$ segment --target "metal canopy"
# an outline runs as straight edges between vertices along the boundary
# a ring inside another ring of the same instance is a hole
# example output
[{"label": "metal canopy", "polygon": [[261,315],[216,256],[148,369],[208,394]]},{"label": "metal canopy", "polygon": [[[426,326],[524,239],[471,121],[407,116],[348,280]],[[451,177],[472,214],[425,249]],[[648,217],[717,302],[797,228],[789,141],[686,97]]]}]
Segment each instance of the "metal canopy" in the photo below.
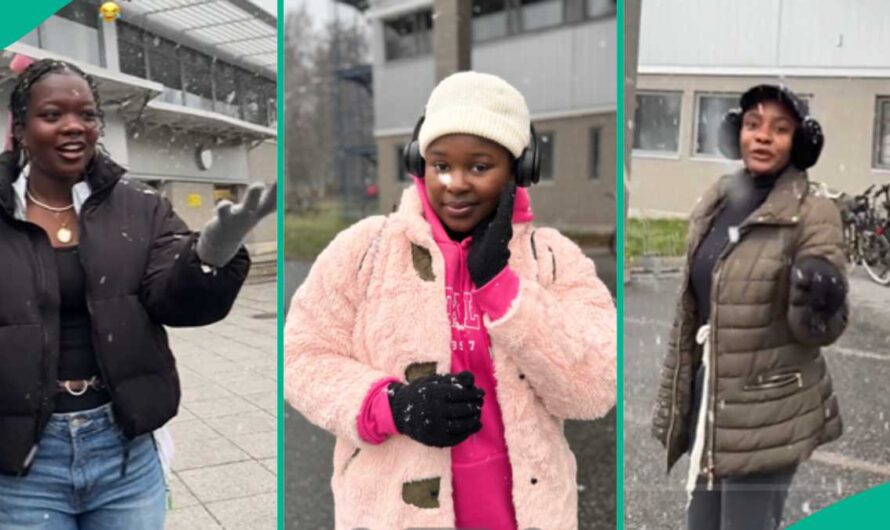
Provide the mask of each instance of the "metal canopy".
[{"label": "metal canopy", "polygon": [[217,113],[154,100],[147,104],[141,115],[141,119],[148,125],[166,125],[178,129],[199,131],[229,139],[246,139],[257,140],[272,139],[277,137],[277,129],[258,125]]},{"label": "metal canopy", "polygon": [[162,84],[83,62],[77,61],[43,49],[17,42],[9,45],[0,53],[0,74],[4,79],[13,79],[17,76],[9,70],[9,65],[15,54],[20,54],[36,59],[50,58],[64,60],[79,67],[86,73],[92,76],[96,82],[101,96],[105,104],[117,104],[127,106],[135,104],[140,107],[142,102],[161,94],[164,88]]},{"label": "metal canopy", "polygon": [[262,72],[272,77],[277,77],[277,21],[275,17],[247,0],[141,0],[122,4],[121,20],[141,27],[187,44],[195,44],[207,51]]}]

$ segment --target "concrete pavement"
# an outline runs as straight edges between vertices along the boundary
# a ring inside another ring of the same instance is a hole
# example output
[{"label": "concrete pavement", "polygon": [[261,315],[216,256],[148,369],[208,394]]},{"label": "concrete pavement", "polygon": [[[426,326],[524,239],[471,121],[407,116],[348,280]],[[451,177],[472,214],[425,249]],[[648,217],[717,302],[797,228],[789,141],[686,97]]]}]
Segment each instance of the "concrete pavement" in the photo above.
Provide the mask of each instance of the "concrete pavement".
[{"label": "concrete pavement", "polygon": [[167,329],[182,383],[182,402],[179,414],[169,424],[176,448],[171,485],[173,507],[167,518],[166,530],[273,530],[277,528],[276,479],[277,415],[276,281],[272,280],[244,285],[232,312],[224,321],[207,327],[190,329]]},{"label": "concrete pavement", "polygon": [[[851,315],[849,327],[839,342],[824,350],[840,406],[845,432],[839,440],[818,449],[811,460],[800,467],[786,503],[784,524],[789,524],[843,498],[890,480],[890,394],[886,390],[890,375],[890,289],[873,284],[858,270],[851,274]],[[667,276],[640,275],[625,288],[624,410],[625,414],[625,527],[629,530],[666,530],[684,527],[685,481],[689,458],[683,457],[669,474],[665,474],[665,451],[648,432],[657,379],[665,352],[680,277],[674,274]]]}]

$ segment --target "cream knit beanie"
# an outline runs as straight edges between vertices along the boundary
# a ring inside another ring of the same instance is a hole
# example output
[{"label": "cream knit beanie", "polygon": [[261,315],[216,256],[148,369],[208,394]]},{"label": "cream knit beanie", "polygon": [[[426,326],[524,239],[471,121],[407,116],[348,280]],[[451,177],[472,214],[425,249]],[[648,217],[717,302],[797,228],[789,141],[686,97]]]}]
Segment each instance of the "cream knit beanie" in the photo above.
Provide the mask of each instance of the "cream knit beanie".
[{"label": "cream knit beanie", "polygon": [[432,91],[425,109],[425,117],[418,136],[420,152],[424,157],[429,145],[439,137],[450,134],[471,134],[491,140],[503,146],[515,157],[519,157],[530,140],[530,126],[529,111],[523,95],[507,82],[497,76],[470,71],[454,73],[443,80]]}]

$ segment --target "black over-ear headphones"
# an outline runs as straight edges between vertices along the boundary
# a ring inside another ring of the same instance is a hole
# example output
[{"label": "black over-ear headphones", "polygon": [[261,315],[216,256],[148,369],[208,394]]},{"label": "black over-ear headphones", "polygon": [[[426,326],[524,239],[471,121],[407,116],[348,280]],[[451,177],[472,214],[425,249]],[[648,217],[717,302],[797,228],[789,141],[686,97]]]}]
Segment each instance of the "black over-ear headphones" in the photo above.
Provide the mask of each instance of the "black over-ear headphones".
[{"label": "black over-ear headphones", "polygon": [[799,124],[794,133],[791,152],[791,163],[799,169],[806,170],[817,162],[824,144],[824,136],[820,124],[813,118],[808,115],[808,104],[788,88],[772,85],[758,85],[748,90],[741,98],[741,108],[731,110],[724,115],[718,134],[718,148],[725,157],[736,160],[741,158],[739,141],[744,112],[758,102],[766,100],[774,100],[786,105],[799,120]]},{"label": "black over-ear headphones", "polygon": [[[540,181],[540,153],[537,147],[537,136],[533,125],[530,125],[530,143],[522,152],[519,157],[514,160],[512,170],[517,187],[527,187]],[[412,141],[406,146],[403,152],[403,166],[405,171],[419,178],[423,178],[425,170],[425,161],[420,152],[418,138],[425,116],[421,116],[415,126],[412,137]]]}]

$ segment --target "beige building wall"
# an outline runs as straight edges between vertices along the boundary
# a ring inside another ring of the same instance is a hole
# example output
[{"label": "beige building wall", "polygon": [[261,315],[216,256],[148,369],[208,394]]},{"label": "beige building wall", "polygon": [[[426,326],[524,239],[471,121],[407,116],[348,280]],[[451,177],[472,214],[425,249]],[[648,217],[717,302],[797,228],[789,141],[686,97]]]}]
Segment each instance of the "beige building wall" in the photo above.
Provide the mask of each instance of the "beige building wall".
[{"label": "beige building wall", "polygon": [[[574,117],[534,121],[537,133],[552,132],[554,136],[554,179],[534,185],[530,191],[537,224],[584,234],[610,234],[615,225],[615,112]],[[403,190],[411,182],[398,182],[398,164],[402,162],[397,156],[397,146],[410,143],[410,134],[377,138],[378,158],[378,182],[380,193],[380,211],[387,214],[396,206]],[[599,147],[598,178],[591,179],[590,130],[593,126],[600,128]]]},{"label": "beige building wall", "polygon": [[[277,141],[270,140],[263,142],[248,151],[248,166],[249,182],[262,182],[269,184],[277,181]],[[274,252],[277,248],[277,216],[272,214],[259,223],[247,238],[246,242],[252,253],[263,253]]]},{"label": "beige building wall", "polygon": [[167,181],[161,184],[160,190],[167,199],[172,203],[174,210],[192,230],[199,230],[213,215],[215,206],[213,194],[214,188],[213,184],[192,182],[174,181]]},{"label": "beige building wall", "polygon": [[629,185],[629,202],[631,217],[687,216],[698,197],[721,175],[741,167],[741,163],[720,158],[708,158],[694,155],[695,142],[696,92],[721,92],[740,93],[758,83],[784,83],[796,92],[809,97],[811,113],[822,125],[826,138],[825,146],[818,162],[809,172],[811,180],[824,182],[834,188],[851,193],[861,193],[869,184],[890,182],[890,170],[873,169],[877,96],[890,96],[890,78],[871,78],[801,77],[778,79],[774,77],[675,75],[642,75],[638,77],[638,91],[682,91],[679,131],[679,152],[660,154],[634,152],[631,179]]}]

